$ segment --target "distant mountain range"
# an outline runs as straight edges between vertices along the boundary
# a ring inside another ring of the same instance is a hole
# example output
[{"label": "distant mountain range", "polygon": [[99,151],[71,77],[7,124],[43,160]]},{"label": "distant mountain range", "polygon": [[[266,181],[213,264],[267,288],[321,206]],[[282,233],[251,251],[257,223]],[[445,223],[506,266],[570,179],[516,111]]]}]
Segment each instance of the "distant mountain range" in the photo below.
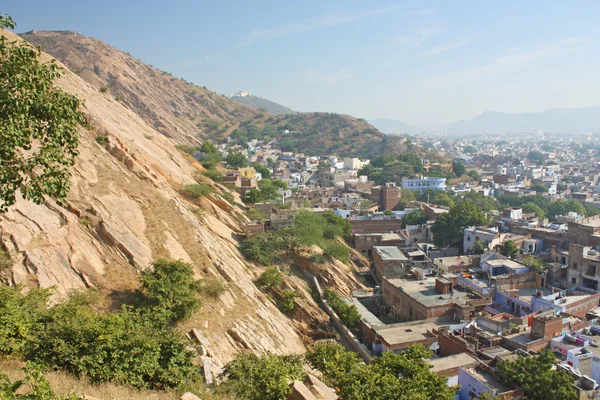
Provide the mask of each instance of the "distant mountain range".
[{"label": "distant mountain range", "polygon": [[588,108],[555,108],[533,113],[507,113],[491,111],[487,111],[472,119],[453,123],[437,129],[441,132],[465,133],[488,132],[508,133],[525,132],[534,132],[539,129],[549,132],[582,133],[592,131],[600,131],[600,107],[590,107]]},{"label": "distant mountain range", "polygon": [[379,130],[386,134],[394,134],[398,133],[403,134],[408,134],[417,133],[425,130],[423,129],[409,125],[400,121],[388,119],[375,119],[367,121],[372,125]]},{"label": "distant mountain range", "polygon": [[255,96],[248,92],[240,91],[230,96],[231,100],[235,101],[237,103],[251,107],[257,109],[264,109],[271,114],[275,115],[290,114],[295,114],[296,112],[291,109],[269,100],[256,96]]}]

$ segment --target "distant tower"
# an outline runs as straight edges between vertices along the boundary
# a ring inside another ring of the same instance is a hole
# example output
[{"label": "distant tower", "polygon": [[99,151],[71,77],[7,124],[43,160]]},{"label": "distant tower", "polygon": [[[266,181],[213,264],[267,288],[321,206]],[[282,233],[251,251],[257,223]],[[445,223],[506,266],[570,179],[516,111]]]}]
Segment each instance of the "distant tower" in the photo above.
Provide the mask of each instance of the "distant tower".
[{"label": "distant tower", "polygon": [[386,182],[384,186],[381,187],[380,193],[380,197],[379,206],[381,211],[394,209],[399,203],[399,191],[396,185],[396,183],[392,182]]}]

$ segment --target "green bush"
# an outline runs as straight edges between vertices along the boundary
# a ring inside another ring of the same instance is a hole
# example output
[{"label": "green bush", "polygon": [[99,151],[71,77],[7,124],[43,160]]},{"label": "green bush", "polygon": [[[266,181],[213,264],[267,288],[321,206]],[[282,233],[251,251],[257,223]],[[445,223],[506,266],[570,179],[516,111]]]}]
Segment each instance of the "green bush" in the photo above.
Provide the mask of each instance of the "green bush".
[{"label": "green bush", "polygon": [[219,181],[223,176],[223,172],[222,174],[219,170],[213,169],[209,169],[207,170],[202,172],[202,176],[203,175],[213,180],[214,181]]},{"label": "green bush", "polygon": [[280,306],[281,311],[287,314],[289,314],[294,311],[295,306],[295,302],[294,301],[297,296],[297,295],[294,291],[285,289],[282,292],[281,297],[282,295],[282,300]]},{"label": "green bush", "polygon": [[323,249],[325,255],[329,257],[337,259],[343,262],[347,262],[351,250],[347,246],[342,243],[334,241],[329,241],[324,244]]},{"label": "green bush", "polygon": [[261,274],[257,281],[257,285],[262,288],[268,289],[280,287],[282,286],[284,280],[283,275],[278,268],[274,267],[269,267]]},{"label": "green bush", "polygon": [[171,261],[160,259],[153,263],[153,268],[145,270],[140,277],[141,286],[142,304],[151,309],[153,314],[157,317],[164,317],[170,323],[184,320],[202,306],[198,296],[203,290],[201,282],[194,280],[193,265],[179,261]]},{"label": "green bush", "polygon": [[109,89],[108,87],[103,87],[98,90],[102,93],[107,93]]},{"label": "green bush", "polygon": [[251,354],[240,354],[234,360],[227,365],[222,375],[228,379],[223,384],[226,389],[237,398],[252,400],[278,400],[285,399],[292,391],[289,381],[303,380],[305,376],[301,357],[289,355],[285,356],[275,355],[269,355],[261,357]]},{"label": "green bush", "polygon": [[99,144],[103,146],[105,146],[108,144],[108,140],[107,136],[102,135],[98,135],[97,137],[96,135],[95,141]]},{"label": "green bush", "polygon": [[185,195],[191,198],[196,199],[207,196],[211,194],[215,191],[211,186],[204,184],[188,184],[183,187],[182,192]]},{"label": "green bush", "polygon": [[311,257],[311,261],[318,264],[324,264],[328,262],[328,258],[325,255],[321,254],[313,254]]},{"label": "green bush", "polygon": [[325,298],[329,303],[332,308],[340,318],[345,325],[350,328],[354,326],[359,322],[361,318],[360,314],[355,306],[347,304],[337,293],[329,289],[325,289]]}]

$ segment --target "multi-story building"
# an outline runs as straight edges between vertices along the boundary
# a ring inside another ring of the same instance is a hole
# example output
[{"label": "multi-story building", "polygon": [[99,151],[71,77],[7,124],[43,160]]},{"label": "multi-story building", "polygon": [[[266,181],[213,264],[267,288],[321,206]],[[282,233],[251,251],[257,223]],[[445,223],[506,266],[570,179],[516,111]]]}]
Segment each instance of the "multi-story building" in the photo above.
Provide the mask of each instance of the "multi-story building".
[{"label": "multi-story building", "polygon": [[402,188],[407,189],[413,191],[423,192],[429,190],[446,190],[446,178],[428,177],[414,177],[412,178],[403,178],[402,183]]},{"label": "multi-story building", "polygon": [[381,211],[394,209],[398,205],[400,196],[399,190],[394,182],[386,182],[386,184],[380,188],[380,195],[379,206]]},{"label": "multi-story building", "polygon": [[344,169],[353,170],[358,170],[362,168],[370,163],[370,160],[362,160],[358,158],[345,158],[344,157],[343,162]]},{"label": "multi-story building", "polygon": [[596,290],[600,289],[600,253],[595,248],[588,246],[584,246],[573,243],[571,243],[569,249],[568,264],[569,262],[568,275],[568,284],[573,285],[577,285]]},{"label": "multi-story building", "polygon": [[473,244],[478,241],[482,243],[486,249],[493,249],[497,245],[501,244],[504,235],[498,232],[498,228],[482,228],[473,227],[465,229],[463,239],[463,249],[464,253],[468,254],[471,252]]},{"label": "multi-story building", "polygon": [[373,257],[375,265],[375,271],[377,279],[381,280],[384,277],[400,277],[405,275],[409,272],[408,267],[408,258],[395,246],[377,246],[373,248]]}]

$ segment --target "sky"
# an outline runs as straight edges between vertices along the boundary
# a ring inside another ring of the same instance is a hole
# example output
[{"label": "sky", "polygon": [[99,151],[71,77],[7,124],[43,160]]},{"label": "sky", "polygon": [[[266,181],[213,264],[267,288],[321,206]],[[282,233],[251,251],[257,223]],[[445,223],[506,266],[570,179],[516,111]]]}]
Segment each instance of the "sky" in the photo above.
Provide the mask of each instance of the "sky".
[{"label": "sky", "polygon": [[574,108],[600,105],[600,1],[504,0],[407,1],[297,0],[250,1],[246,0],[194,1],[166,0],[2,0],[0,12],[10,14],[17,24],[16,32],[34,30],[72,30],[101,40],[149,64],[192,82],[227,95],[243,89],[298,111],[324,111],[348,114],[367,119],[381,118],[394,119],[419,127],[437,127],[460,120],[472,118],[487,110],[510,112],[534,112],[556,107]]}]

